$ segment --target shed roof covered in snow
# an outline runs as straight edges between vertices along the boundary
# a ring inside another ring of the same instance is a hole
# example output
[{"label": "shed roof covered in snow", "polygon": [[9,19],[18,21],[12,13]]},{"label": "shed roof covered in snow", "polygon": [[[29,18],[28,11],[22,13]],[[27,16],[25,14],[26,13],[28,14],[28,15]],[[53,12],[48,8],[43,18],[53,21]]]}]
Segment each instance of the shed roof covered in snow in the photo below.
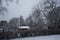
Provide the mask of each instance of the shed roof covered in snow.
[{"label": "shed roof covered in snow", "polygon": [[20,26],[17,28],[22,29],[30,29],[30,27],[28,26]]}]

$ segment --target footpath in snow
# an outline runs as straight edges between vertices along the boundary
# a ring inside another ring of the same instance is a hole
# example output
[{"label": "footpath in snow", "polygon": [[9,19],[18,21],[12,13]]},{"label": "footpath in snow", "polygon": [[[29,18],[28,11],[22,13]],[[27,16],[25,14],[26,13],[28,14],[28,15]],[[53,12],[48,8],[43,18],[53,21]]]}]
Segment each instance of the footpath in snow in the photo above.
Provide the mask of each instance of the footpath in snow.
[{"label": "footpath in snow", "polygon": [[10,39],[13,40],[60,40],[60,35],[51,35],[47,36],[40,36],[32,37],[20,38]]}]

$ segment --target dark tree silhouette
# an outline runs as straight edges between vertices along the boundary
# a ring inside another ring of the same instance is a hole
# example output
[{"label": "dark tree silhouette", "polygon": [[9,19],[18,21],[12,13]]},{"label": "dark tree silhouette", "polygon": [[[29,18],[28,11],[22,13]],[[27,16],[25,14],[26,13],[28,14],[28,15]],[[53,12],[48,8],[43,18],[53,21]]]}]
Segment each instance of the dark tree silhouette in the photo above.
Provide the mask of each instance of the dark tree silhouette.
[{"label": "dark tree silhouette", "polygon": [[23,16],[20,16],[20,26],[25,26],[25,22],[24,21]]},{"label": "dark tree silhouette", "polygon": [[18,18],[12,18],[9,22],[9,26],[12,28],[17,28],[18,26],[18,21],[19,23]]}]

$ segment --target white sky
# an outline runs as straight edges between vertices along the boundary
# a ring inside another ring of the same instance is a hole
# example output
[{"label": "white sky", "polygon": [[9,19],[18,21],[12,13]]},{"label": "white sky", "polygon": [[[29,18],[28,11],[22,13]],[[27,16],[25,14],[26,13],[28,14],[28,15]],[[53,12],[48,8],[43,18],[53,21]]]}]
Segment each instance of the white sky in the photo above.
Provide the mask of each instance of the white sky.
[{"label": "white sky", "polygon": [[33,6],[37,4],[40,0],[19,0],[19,4],[16,4],[15,1],[12,3],[11,2],[9,6],[8,7],[8,14],[4,16],[2,16],[1,15],[0,20],[7,20],[7,21],[14,17],[20,17],[21,15],[25,18],[28,17],[29,13],[30,14],[33,7]]}]

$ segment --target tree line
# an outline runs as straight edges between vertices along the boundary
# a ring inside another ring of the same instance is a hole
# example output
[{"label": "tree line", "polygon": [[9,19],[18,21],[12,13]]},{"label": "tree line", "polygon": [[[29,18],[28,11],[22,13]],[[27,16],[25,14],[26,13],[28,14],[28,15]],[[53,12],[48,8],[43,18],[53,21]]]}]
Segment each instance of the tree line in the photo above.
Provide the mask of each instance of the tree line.
[{"label": "tree line", "polygon": [[[12,18],[9,22],[9,24],[11,27],[24,26],[37,27],[42,29],[43,28],[44,29],[48,27],[57,28],[60,26],[60,3],[59,5],[58,0],[44,0],[41,4],[40,1],[37,5],[32,8],[32,11],[30,15],[25,19],[24,20],[23,16],[21,16],[18,18]],[[4,14],[4,11],[7,11],[7,8],[2,6],[3,2],[3,0],[0,0],[0,14]],[[13,0],[4,0],[7,5],[9,5],[9,2],[13,2]],[[17,0],[17,2],[18,2],[18,1]]]},{"label": "tree line", "polygon": [[[21,16],[18,18],[13,18],[9,21],[10,25],[12,21],[12,25],[16,26],[14,25],[17,25],[24,26],[37,27],[42,29],[43,28],[44,29],[48,27],[57,28],[60,26],[60,6],[58,2],[58,0],[44,0],[41,5],[40,3],[33,7],[32,9],[32,13],[25,19],[24,20],[23,16]],[[15,23],[16,23],[17,24],[15,24]]]}]

